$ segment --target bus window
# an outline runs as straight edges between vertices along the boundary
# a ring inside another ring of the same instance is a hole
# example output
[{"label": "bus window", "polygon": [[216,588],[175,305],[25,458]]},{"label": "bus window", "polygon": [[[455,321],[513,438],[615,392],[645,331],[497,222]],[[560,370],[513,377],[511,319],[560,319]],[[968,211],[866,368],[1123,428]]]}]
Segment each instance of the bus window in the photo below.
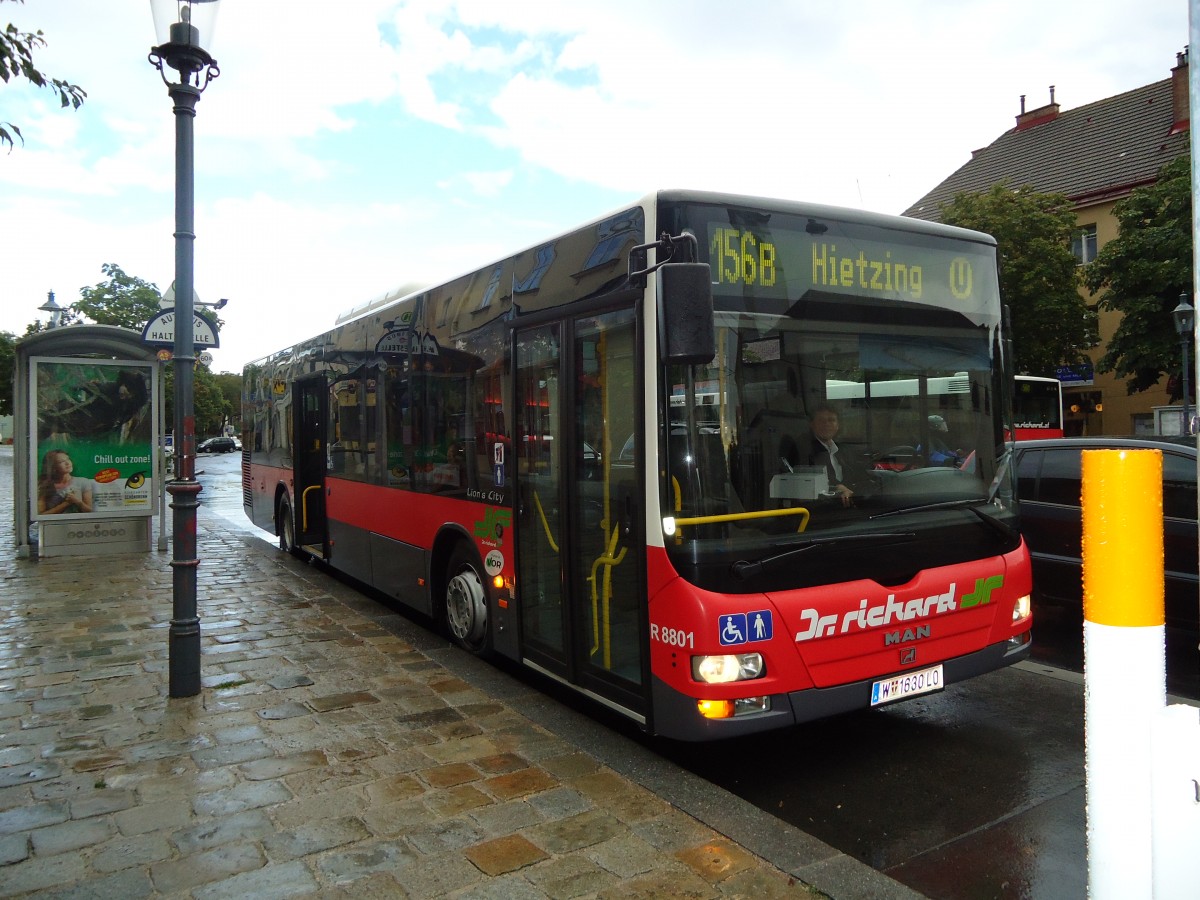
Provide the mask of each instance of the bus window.
[{"label": "bus window", "polygon": [[413,480],[414,446],[411,396],[409,380],[407,376],[407,361],[401,365],[391,366],[386,370],[384,382],[386,401],[385,428],[387,483],[396,486],[412,486]]},{"label": "bus window", "polygon": [[353,478],[363,478],[365,471],[363,456],[364,440],[363,418],[359,400],[360,382],[355,378],[346,378],[333,383],[330,388],[330,409],[329,428],[326,441],[327,452],[327,469],[332,474]]}]

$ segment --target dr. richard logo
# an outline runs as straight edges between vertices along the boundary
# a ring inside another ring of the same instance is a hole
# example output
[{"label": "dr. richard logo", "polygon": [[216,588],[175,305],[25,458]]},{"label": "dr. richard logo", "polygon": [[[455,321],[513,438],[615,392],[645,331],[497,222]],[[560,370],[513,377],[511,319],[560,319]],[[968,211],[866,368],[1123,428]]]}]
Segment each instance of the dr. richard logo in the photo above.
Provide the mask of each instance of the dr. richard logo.
[{"label": "dr. richard logo", "polygon": [[863,599],[857,609],[848,611],[841,616],[840,625],[838,613],[820,615],[818,610],[810,608],[802,610],[800,616],[804,627],[796,633],[794,640],[798,642],[885,626],[897,622],[906,622],[989,603],[992,591],[1002,587],[1003,575],[976,579],[974,591],[963,596],[960,602],[956,600],[957,583],[950,583],[947,592],[897,601],[895,594],[889,594],[885,602],[872,606],[869,599]]}]

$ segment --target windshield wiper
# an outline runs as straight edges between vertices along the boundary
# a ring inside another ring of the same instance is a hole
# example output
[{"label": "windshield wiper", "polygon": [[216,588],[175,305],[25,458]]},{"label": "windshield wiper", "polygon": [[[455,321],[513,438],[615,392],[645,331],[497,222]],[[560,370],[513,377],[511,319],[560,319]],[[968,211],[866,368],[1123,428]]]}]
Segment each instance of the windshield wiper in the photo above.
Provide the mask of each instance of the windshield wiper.
[{"label": "windshield wiper", "polygon": [[978,499],[959,499],[961,500],[944,501],[899,508],[875,514],[868,518],[872,520],[912,512],[952,509],[966,509],[1002,536],[1011,539],[1017,539],[1019,535],[1017,531],[1009,525],[982,511],[978,506],[989,501]]},{"label": "windshield wiper", "polygon": [[799,545],[779,553],[768,556],[754,562],[747,560],[740,560],[732,564],[731,571],[737,577],[744,580],[759,575],[781,562],[810,550],[842,544],[875,543],[887,543],[913,540],[916,536],[914,532],[886,533],[833,536],[812,538]]}]

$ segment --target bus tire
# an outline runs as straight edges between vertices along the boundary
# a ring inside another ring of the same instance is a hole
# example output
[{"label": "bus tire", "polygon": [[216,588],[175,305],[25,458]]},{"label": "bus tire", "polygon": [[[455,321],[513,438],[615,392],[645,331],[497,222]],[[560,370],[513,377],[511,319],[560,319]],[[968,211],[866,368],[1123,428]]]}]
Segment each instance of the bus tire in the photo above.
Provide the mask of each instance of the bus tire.
[{"label": "bus tire", "polygon": [[465,543],[459,543],[451,553],[447,567],[445,595],[442,610],[444,624],[453,642],[474,655],[485,655],[487,651],[489,632],[486,589],[474,553]]},{"label": "bus tire", "polygon": [[286,497],[282,497],[279,502],[277,512],[277,528],[279,539],[279,549],[294,556],[300,556],[295,539],[295,526],[289,502]]}]

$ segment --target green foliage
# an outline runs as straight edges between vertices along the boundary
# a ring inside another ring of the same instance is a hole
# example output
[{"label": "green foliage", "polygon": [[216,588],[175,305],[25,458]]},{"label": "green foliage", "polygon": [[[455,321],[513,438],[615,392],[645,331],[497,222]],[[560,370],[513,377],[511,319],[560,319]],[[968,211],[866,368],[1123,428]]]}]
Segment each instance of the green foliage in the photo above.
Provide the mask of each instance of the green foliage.
[{"label": "green foliage", "polygon": [[[48,78],[34,66],[33,57],[34,49],[46,47],[43,31],[39,30],[33,33],[21,32],[10,22],[0,36],[0,78],[7,83],[13,78],[24,78],[39,88],[48,87],[57,95],[63,108],[70,106],[77,109],[83,104],[86,92],[78,86],[59,79]],[[0,146],[7,144],[11,152],[15,140],[23,140],[20,129],[11,122],[0,121]]]},{"label": "green foliage", "polygon": [[196,366],[194,373],[194,407],[197,436],[206,436],[220,433],[224,422],[232,410],[221,391],[215,377],[206,366]]},{"label": "green foliage", "polygon": [[1098,342],[1096,317],[1079,293],[1076,260],[1069,246],[1076,222],[1070,200],[1063,194],[1040,193],[1028,188],[1016,189],[1003,181],[986,192],[957,194],[942,210],[942,222],[992,234],[998,242],[1001,294],[1011,313],[1016,373],[1050,375],[1058,365],[1086,362],[1085,351]]},{"label": "green foliage", "polygon": [[15,364],[15,346],[17,338],[11,332],[0,332],[0,416],[13,415],[13,380]]},{"label": "green foliage", "polygon": [[105,263],[100,267],[109,280],[100,282],[92,287],[81,288],[81,299],[73,305],[74,311],[98,324],[115,325],[140,332],[147,322],[160,311],[160,293],[155,285],[138,277],[128,275],[117,264]]},{"label": "green foliage", "polygon": [[233,373],[224,372],[214,375],[215,382],[223,397],[228,410],[227,415],[240,433],[241,429],[241,401],[242,375]]},{"label": "green foliage", "polygon": [[1138,189],[1114,206],[1113,212],[1119,224],[1119,235],[1102,248],[1083,276],[1087,287],[1093,291],[1107,290],[1098,301],[1102,309],[1119,311],[1123,315],[1098,368],[1127,378],[1128,393],[1143,391],[1157,384],[1163,375],[1180,372],[1182,352],[1171,314],[1183,292],[1189,292],[1193,283],[1192,264],[1191,157],[1182,156],[1163,166],[1154,185]]},{"label": "green foliage", "polygon": [[[148,320],[160,312],[158,289],[154,284],[126,273],[117,264],[107,263],[101,267],[108,280],[81,290],[81,299],[63,311],[59,326],[82,322],[85,318],[98,324],[114,325],[140,332]],[[196,435],[201,437],[220,433],[228,421],[240,429],[240,411],[241,375],[232,373],[213,374],[206,366],[197,364],[193,376],[193,399]],[[7,332],[0,332],[0,415],[12,415],[12,385],[17,337]],[[171,429],[174,418],[174,363],[166,365],[164,392],[167,428]],[[49,326],[38,319],[26,327],[25,337],[47,330]],[[197,313],[207,317],[218,331],[222,322],[210,310],[196,309]]]},{"label": "green foliage", "polygon": [[[232,404],[226,397],[220,380],[226,377],[225,373],[216,377],[205,365],[196,365],[193,374],[193,409],[197,439],[222,433],[222,427],[238,408],[238,404]],[[167,429],[171,430],[174,420],[174,382],[175,366],[172,362],[166,369],[164,383]]]}]

